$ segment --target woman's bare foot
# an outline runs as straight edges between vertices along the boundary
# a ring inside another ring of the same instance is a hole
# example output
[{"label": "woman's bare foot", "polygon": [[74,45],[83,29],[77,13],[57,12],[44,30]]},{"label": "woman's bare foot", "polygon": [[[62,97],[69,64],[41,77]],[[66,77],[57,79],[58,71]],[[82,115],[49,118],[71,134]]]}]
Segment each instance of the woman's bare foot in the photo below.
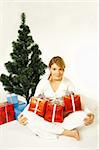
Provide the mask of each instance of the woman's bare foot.
[{"label": "woman's bare foot", "polygon": [[67,130],[65,129],[63,133],[61,135],[72,137],[76,139],[76,140],[80,140],[80,138],[79,131],[76,129],[71,130]]}]

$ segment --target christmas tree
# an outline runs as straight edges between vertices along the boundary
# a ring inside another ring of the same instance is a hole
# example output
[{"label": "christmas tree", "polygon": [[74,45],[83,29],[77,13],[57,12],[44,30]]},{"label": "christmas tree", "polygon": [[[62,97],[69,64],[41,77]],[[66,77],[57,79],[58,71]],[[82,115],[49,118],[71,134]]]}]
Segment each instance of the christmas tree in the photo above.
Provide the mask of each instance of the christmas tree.
[{"label": "christmas tree", "polygon": [[2,74],[1,73],[0,80],[4,85],[4,89],[10,93],[15,93],[19,95],[27,97],[26,98],[28,104],[31,96],[33,96],[37,85],[40,80],[40,76],[42,76],[45,72],[46,66],[47,68],[46,64],[43,63],[41,57],[40,59],[41,52],[38,45],[35,43],[32,37],[31,35],[30,37],[30,30],[28,26],[26,24],[26,18],[25,13],[22,13],[21,16],[21,23],[20,27],[18,31],[18,36],[17,40],[12,42],[13,52],[11,53],[10,54],[13,62],[9,61],[6,64],[5,62],[5,66],[8,72],[8,75]]}]

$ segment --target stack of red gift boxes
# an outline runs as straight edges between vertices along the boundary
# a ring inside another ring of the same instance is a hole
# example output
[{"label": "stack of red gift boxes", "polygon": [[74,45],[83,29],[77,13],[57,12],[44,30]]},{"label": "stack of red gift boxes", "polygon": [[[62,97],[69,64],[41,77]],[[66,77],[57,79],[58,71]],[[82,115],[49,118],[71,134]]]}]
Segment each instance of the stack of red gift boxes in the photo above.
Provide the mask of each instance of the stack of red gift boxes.
[{"label": "stack of red gift boxes", "polygon": [[63,122],[63,113],[64,111],[68,113],[75,112],[73,111],[78,111],[82,110],[81,106],[80,95],[78,95],[70,94],[70,95],[62,97],[62,99],[60,98],[56,99],[58,98],[54,99],[56,98],[52,99],[42,98],[36,97],[32,97],[30,101],[30,105],[28,110],[33,112],[43,117],[44,117],[44,119],[50,122]]},{"label": "stack of red gift boxes", "polygon": [[7,97],[7,102],[4,102],[0,103],[0,125],[2,125],[3,124],[14,120],[17,119],[18,115],[23,111],[27,104],[23,102],[19,101],[17,95],[13,93],[14,94],[8,94]]},{"label": "stack of red gift boxes", "polygon": [[68,113],[69,113],[82,110],[81,105],[80,95],[69,94],[71,95],[67,96],[64,96],[63,98],[65,107],[65,111]]},{"label": "stack of red gift boxes", "polygon": [[[75,112],[73,111],[78,111],[82,110],[81,106],[80,95],[71,94],[66,96],[65,96],[61,98],[48,99],[44,97],[45,98],[36,97],[32,97],[30,101],[29,110],[30,111],[31,111],[43,117],[44,117],[44,119],[50,122],[63,122],[63,113],[64,111],[68,113]],[[0,125],[14,120],[16,119],[15,116],[15,110],[14,110],[16,106],[17,105],[12,103],[6,102],[2,103],[0,103]],[[15,101],[15,96],[14,98],[14,103]],[[16,101],[17,103],[17,98]],[[8,100],[9,102],[9,99]]]},{"label": "stack of red gift boxes", "polygon": [[45,113],[47,102],[47,100],[35,97],[32,97],[30,101],[29,111],[31,111],[43,117]]},{"label": "stack of red gift boxes", "polygon": [[47,104],[46,110],[45,114],[44,119],[50,122],[63,122],[63,110],[64,108],[62,104],[61,105],[61,101],[60,103],[57,99],[55,100],[49,101]]},{"label": "stack of red gift boxes", "polygon": [[14,120],[15,119],[14,114],[14,105],[7,102],[3,102],[5,103],[0,103],[0,125]]}]

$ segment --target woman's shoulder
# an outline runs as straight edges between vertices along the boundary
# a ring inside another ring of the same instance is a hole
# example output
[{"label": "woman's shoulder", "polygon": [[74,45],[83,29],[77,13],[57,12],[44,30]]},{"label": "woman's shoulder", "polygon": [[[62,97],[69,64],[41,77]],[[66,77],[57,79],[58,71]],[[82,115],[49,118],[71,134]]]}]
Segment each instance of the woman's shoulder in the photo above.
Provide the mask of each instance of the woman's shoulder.
[{"label": "woman's shoulder", "polygon": [[68,78],[64,76],[63,78],[63,82],[66,83],[72,83],[72,81]]},{"label": "woman's shoulder", "polygon": [[66,85],[69,91],[74,91],[75,93],[75,87],[72,81],[69,79],[65,77],[64,76],[63,83],[65,87]]},{"label": "woman's shoulder", "polygon": [[45,76],[41,77],[41,78],[39,82],[39,84],[46,84],[48,81],[48,76]]}]

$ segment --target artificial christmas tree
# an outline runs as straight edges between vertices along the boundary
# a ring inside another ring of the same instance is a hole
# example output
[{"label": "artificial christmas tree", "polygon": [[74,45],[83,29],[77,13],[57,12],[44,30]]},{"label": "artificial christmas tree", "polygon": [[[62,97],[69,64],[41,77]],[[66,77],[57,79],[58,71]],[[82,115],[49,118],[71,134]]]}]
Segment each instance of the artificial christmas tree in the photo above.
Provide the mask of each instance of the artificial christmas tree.
[{"label": "artificial christmas tree", "polygon": [[0,79],[4,86],[4,89],[10,93],[15,93],[19,95],[27,97],[26,98],[28,104],[31,96],[33,96],[34,92],[35,92],[36,86],[40,80],[40,76],[44,74],[47,66],[42,61],[40,57],[41,53],[42,54],[40,50],[38,45],[34,42],[33,38],[28,34],[30,34],[30,30],[28,26],[27,26],[25,22],[26,20],[25,13],[22,13],[21,16],[21,23],[20,28],[18,31],[18,36],[17,40],[12,42],[13,52],[10,54],[13,62],[9,61],[6,64],[5,62],[5,66],[9,74],[10,75],[1,74]]}]

